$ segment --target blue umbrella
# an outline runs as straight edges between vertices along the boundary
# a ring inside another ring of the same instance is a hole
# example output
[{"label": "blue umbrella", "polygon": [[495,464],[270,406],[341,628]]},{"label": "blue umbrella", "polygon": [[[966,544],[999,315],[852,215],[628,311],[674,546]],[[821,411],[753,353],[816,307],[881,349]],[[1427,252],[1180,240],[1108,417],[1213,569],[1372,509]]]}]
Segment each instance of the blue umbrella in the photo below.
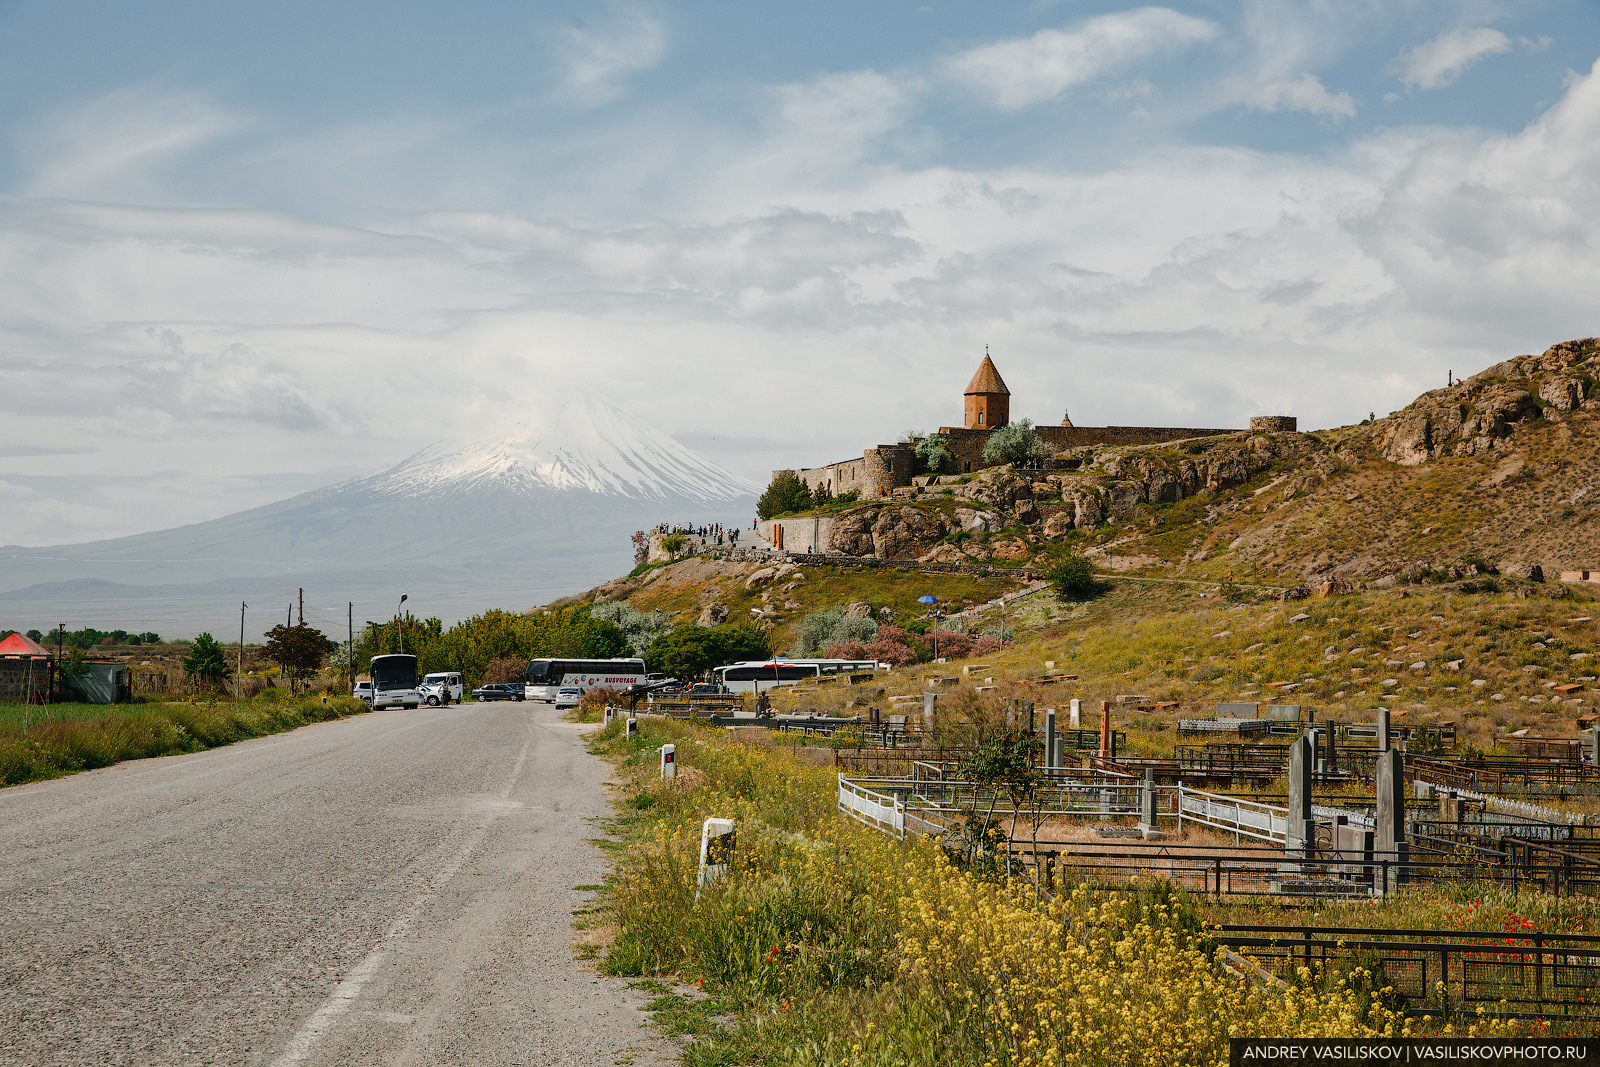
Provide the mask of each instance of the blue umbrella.
[{"label": "blue umbrella", "polygon": [[931,595],[925,595],[917,599],[919,603],[929,604],[938,602],[938,598]]}]

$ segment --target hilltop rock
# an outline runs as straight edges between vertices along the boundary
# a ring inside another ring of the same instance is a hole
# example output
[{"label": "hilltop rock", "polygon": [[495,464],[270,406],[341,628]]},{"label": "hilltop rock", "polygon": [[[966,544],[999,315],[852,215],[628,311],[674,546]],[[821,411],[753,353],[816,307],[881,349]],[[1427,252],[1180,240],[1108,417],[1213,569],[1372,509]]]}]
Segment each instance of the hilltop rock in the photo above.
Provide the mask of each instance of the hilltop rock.
[{"label": "hilltop rock", "polygon": [[1500,363],[1454,386],[1425,393],[1398,415],[1380,422],[1373,438],[1385,458],[1411,467],[1444,456],[1473,456],[1502,446],[1517,424],[1540,414],[1540,402],[1559,411],[1572,411],[1583,405],[1588,396],[1588,379],[1600,350],[1600,339],[1590,338],[1557,344],[1539,356],[1523,356]]}]

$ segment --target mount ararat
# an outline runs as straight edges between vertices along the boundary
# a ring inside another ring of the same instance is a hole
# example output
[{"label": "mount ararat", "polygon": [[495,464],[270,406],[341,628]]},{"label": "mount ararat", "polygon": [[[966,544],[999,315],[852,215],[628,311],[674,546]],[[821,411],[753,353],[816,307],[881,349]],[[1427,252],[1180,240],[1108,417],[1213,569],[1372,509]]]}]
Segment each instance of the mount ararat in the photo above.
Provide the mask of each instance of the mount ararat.
[{"label": "mount ararat", "polygon": [[587,397],[570,402],[547,435],[429,446],[389,469],[236,514],[171,529],[76,545],[0,548],[0,608],[14,627],[47,629],[57,621],[186,636],[205,629],[226,636],[243,598],[262,621],[247,620],[247,640],[271,626],[299,587],[307,590],[309,619],[343,623],[345,601],[355,601],[357,619],[390,617],[401,593],[409,594],[408,609],[450,620],[495,607],[518,610],[608,578],[631,567],[631,532],[664,521],[688,524],[749,521],[757,489],[641,420],[599,400]]}]

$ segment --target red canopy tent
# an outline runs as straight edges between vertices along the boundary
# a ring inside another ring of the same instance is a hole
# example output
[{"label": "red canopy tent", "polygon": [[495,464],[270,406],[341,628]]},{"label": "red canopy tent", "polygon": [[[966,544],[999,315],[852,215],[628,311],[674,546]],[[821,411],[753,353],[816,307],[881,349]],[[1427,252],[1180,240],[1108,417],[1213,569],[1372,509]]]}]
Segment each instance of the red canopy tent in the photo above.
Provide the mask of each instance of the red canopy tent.
[{"label": "red canopy tent", "polygon": [[54,654],[22,633],[15,633],[0,641],[0,701],[29,704],[49,702],[54,672]]}]

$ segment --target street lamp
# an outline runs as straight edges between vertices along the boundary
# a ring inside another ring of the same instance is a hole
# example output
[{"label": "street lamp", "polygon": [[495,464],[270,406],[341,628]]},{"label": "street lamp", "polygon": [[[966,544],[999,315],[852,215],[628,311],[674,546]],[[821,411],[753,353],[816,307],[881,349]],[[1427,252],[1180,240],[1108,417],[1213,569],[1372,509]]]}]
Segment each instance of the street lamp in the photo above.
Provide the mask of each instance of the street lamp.
[{"label": "street lamp", "polygon": [[404,635],[400,617],[400,606],[408,599],[408,595],[403,594],[400,599],[397,605],[396,617],[396,625],[399,638],[399,650],[402,655],[404,651],[403,642]]}]

